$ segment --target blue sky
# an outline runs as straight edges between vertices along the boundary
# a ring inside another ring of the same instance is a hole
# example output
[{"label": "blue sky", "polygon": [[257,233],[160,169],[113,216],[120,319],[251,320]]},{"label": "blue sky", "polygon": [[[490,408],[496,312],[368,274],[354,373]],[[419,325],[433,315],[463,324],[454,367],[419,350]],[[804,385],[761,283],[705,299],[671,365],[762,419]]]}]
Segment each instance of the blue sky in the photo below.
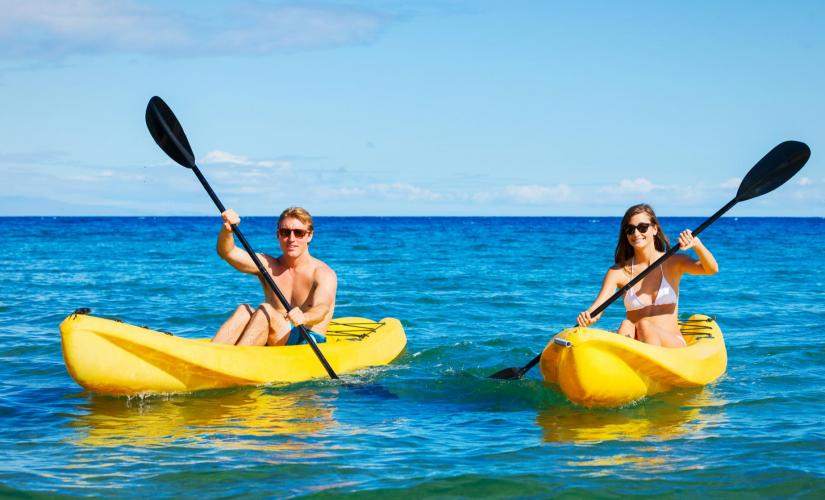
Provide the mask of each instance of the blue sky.
[{"label": "blue sky", "polygon": [[151,95],[163,96],[182,122],[201,168],[224,203],[245,215],[271,215],[290,205],[303,205],[316,215],[620,215],[627,206],[645,200],[662,215],[710,215],[732,198],[743,175],[772,147],[788,138],[808,142],[814,154],[806,167],[778,191],[738,205],[729,215],[825,216],[825,170],[820,156],[825,144],[825,2],[523,2],[354,2],[248,2],[74,1],[0,1],[0,215],[211,215],[216,210],[191,172],[170,162],[153,142],[144,125],[144,109]]}]

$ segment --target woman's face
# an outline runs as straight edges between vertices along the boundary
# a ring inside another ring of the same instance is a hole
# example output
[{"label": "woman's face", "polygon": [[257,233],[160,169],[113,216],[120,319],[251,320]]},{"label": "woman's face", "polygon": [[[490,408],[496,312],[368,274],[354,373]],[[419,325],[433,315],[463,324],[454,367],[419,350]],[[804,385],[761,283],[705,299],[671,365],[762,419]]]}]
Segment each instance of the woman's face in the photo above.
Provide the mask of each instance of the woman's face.
[{"label": "woman's face", "polygon": [[623,229],[630,245],[635,249],[640,249],[645,248],[649,245],[654,245],[655,237],[658,232],[658,228],[651,221],[649,214],[642,212],[633,215]]}]

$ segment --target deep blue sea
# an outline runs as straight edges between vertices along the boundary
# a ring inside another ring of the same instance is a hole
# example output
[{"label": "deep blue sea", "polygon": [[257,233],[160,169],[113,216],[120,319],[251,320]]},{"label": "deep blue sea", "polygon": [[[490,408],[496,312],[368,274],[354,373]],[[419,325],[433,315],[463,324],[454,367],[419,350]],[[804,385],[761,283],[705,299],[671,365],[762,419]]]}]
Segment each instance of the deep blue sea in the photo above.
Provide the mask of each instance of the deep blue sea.
[{"label": "deep blue sea", "polygon": [[[103,397],[85,391],[72,380],[63,363],[58,323],[76,308],[192,338],[210,336],[238,303],[261,301],[259,282],[232,269],[214,253],[220,218],[0,218],[0,497],[26,494],[122,498],[362,496],[527,498],[647,495],[673,497],[825,497],[825,218],[722,218],[700,236],[721,265],[714,277],[684,277],[679,311],[714,315],[725,334],[729,357],[728,372],[712,386],[657,395],[625,408],[593,410],[575,406],[542,382],[537,368],[521,381],[496,381],[486,377],[501,368],[524,365],[591,303],[612,260],[619,218],[318,218],[311,252],[334,267],[339,279],[337,316],[396,317],[403,322],[408,338],[407,352],[391,365],[329,381],[138,398]],[[275,219],[248,217],[240,227],[257,252],[276,253]],[[702,218],[663,218],[668,235],[700,225]],[[624,313],[619,302],[610,307],[598,326],[615,329]]]}]

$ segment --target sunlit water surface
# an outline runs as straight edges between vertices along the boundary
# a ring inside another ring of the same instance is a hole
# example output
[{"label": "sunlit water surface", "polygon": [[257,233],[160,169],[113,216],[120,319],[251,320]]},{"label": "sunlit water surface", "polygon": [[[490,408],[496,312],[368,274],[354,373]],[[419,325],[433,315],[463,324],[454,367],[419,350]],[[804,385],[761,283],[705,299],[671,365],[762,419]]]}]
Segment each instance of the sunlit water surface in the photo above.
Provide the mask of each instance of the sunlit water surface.
[{"label": "sunlit water surface", "polygon": [[[337,316],[396,317],[403,322],[408,338],[407,352],[391,365],[329,381],[128,399],[94,395],[77,386],[65,369],[57,325],[73,309],[90,306],[94,313],[191,337],[210,336],[236,304],[261,300],[257,281],[234,271],[214,254],[218,218],[3,218],[0,245],[0,496],[28,493],[141,498],[336,495],[385,495],[523,497],[649,494],[671,496],[822,496],[825,491],[824,370],[825,280],[825,219],[721,219],[702,238],[721,264],[717,276],[684,278],[680,312],[713,314],[725,333],[729,356],[728,372],[716,383],[702,390],[679,390],[655,396],[626,408],[594,410],[573,406],[532,372],[525,380],[505,382],[486,378],[500,368],[523,365],[592,301],[611,259],[619,221],[611,218],[319,218],[311,251],[336,269],[339,279]],[[274,219],[245,218],[244,233],[258,251],[275,252]],[[672,236],[702,220],[667,218],[662,223]],[[615,328],[624,312],[618,303],[609,309],[599,326]]]}]

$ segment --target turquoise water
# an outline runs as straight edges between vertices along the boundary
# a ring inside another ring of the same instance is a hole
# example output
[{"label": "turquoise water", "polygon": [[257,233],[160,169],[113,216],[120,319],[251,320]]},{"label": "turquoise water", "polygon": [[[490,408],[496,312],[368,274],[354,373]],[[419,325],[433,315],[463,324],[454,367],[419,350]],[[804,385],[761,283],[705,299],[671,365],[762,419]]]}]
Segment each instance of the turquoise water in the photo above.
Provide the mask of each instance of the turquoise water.
[{"label": "turquoise water", "polygon": [[[191,337],[209,336],[238,302],[257,302],[261,294],[255,279],[232,271],[213,251],[219,220],[214,218],[2,218],[0,249],[0,496],[27,493],[138,498],[328,495],[514,497],[656,495],[671,496],[822,496],[825,491],[825,390],[824,219],[723,218],[701,236],[720,262],[721,272],[713,277],[685,277],[679,310],[715,315],[727,338],[729,370],[717,383],[702,390],[676,390],[621,409],[593,410],[576,407],[541,382],[537,369],[522,381],[495,381],[485,377],[501,368],[523,365],[592,301],[611,258],[618,226],[617,218],[319,218],[311,251],[338,271],[339,285],[337,315],[401,318],[408,336],[408,351],[392,365],[342,377],[347,384],[323,380],[281,387],[248,388],[132,399],[96,396],[79,388],[64,369],[57,324],[74,309],[89,306],[94,313]],[[257,251],[274,252],[273,218],[245,218],[243,231]],[[662,225],[671,236],[703,219],[665,218]],[[600,326],[615,328],[624,311],[618,303],[607,310]]]}]

